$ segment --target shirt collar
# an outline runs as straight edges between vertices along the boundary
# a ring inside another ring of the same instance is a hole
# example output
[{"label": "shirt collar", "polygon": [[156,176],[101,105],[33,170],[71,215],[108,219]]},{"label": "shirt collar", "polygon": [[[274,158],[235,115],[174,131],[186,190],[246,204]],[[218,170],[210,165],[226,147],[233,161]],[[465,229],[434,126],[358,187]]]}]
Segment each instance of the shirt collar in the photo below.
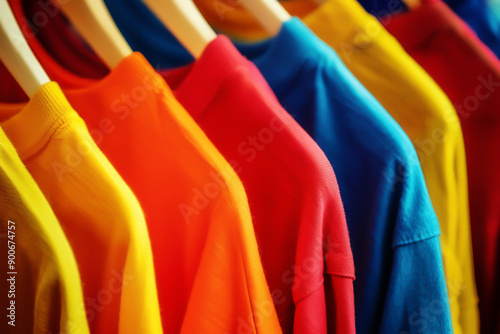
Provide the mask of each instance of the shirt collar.
[{"label": "shirt collar", "polygon": [[24,160],[30,157],[46,146],[48,142],[57,129],[68,119],[74,117],[78,117],[70,105],[57,83],[50,82],[41,86],[35,93],[29,102],[13,104],[0,103],[0,125],[16,149],[21,159]]},{"label": "shirt collar", "polygon": [[239,51],[257,66],[270,85],[278,96],[280,95],[280,87],[283,88],[283,83],[291,80],[304,63],[313,59],[321,59],[327,54],[335,52],[325,44],[296,17],[294,17],[283,24],[277,35],[269,39],[259,42],[254,43],[234,42]]},{"label": "shirt collar", "polygon": [[242,56],[226,36],[220,35],[207,45],[199,59],[184,67],[173,70],[163,70],[159,72],[166,80],[175,92],[176,96],[190,113],[193,118],[199,117],[216,93],[227,76],[243,68],[247,68],[252,65]]}]

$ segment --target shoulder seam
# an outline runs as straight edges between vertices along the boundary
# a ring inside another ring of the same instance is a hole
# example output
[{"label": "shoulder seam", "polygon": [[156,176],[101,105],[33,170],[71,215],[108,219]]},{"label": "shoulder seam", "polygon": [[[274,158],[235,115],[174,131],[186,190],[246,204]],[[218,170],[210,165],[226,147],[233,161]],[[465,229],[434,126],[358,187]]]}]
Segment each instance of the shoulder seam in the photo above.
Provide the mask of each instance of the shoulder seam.
[{"label": "shoulder seam", "polygon": [[401,246],[405,246],[424,241],[432,238],[439,237],[441,234],[439,230],[437,230],[425,234],[419,235],[417,237],[407,240],[403,240],[393,244],[393,248],[396,248]]}]

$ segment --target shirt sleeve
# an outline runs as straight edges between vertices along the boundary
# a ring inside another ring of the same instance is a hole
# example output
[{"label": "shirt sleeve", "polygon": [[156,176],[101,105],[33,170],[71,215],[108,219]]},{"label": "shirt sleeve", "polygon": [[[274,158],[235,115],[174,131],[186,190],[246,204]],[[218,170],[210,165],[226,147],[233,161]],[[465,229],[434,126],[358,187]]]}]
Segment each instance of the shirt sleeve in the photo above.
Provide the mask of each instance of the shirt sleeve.
[{"label": "shirt sleeve", "polygon": [[380,333],[398,333],[402,334],[417,333],[452,333],[451,318],[449,308],[449,304],[441,256],[439,237],[435,236],[421,241],[395,247],[393,265],[385,304]]},{"label": "shirt sleeve", "polygon": [[[356,333],[355,325],[354,302],[353,279],[349,277],[327,274],[325,277],[325,285],[327,305],[326,311],[328,320],[328,333]],[[330,298],[334,298],[336,302],[328,300]]]}]

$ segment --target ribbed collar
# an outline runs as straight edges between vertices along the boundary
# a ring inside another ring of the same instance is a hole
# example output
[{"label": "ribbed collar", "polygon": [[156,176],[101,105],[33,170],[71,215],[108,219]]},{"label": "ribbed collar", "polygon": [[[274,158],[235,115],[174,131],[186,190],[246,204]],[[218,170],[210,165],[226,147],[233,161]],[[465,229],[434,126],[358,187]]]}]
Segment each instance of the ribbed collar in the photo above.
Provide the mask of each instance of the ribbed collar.
[{"label": "ribbed collar", "polygon": [[22,160],[27,159],[38,152],[47,145],[53,134],[59,127],[70,119],[79,118],[71,106],[62,92],[58,84],[54,82],[50,82],[40,87],[28,103],[14,104],[4,104],[0,103],[0,124],[9,139],[15,147]]},{"label": "ribbed collar", "polygon": [[[110,96],[110,92],[120,92],[124,94],[129,94],[134,91],[137,87],[152,87],[153,91],[161,91],[164,98],[171,100],[175,100],[173,93],[163,80],[140,53],[135,52],[121,61],[107,76],[102,79],[89,82],[80,82],[80,87],[67,88],[63,88],[64,94],[71,102],[74,99],[93,101],[97,100],[102,101],[101,99],[112,100],[121,96]],[[0,114],[4,115],[8,114],[12,115],[24,107],[27,103],[8,104],[10,103],[0,103]],[[83,110],[77,110],[79,114],[83,116],[89,113],[95,116],[109,111],[102,108],[103,109]]]}]

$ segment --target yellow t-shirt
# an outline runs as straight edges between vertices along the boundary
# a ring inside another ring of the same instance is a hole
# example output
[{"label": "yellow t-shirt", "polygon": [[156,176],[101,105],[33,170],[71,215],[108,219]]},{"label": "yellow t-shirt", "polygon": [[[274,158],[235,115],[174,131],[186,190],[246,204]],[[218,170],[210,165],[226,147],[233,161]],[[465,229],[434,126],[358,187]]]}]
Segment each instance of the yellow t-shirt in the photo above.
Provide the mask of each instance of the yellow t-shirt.
[{"label": "yellow t-shirt", "polygon": [[58,219],[73,249],[81,276],[87,316],[91,332],[104,334],[119,333],[162,333],[151,247],[143,213],[134,195],[92,140],[84,123],[67,101],[56,82],[51,82],[40,87],[27,105],[19,112],[19,106],[0,104],[0,114],[1,126],[17,150],[20,157],[46,197]]},{"label": "yellow t-shirt", "polygon": [[[365,87],[369,90],[400,125],[412,141],[418,154],[431,199],[439,221],[442,233],[441,243],[449,296],[454,333],[479,333],[478,303],[473,266],[469,213],[465,152],[461,128],[454,107],[444,93],[425,71],[407,54],[401,46],[385,29],[376,18],[367,13],[356,0],[329,0],[318,7],[310,0],[289,0],[280,2],[293,15],[299,15],[307,26],[326,43],[334,49],[348,68]],[[256,20],[239,4],[226,0],[216,0],[216,7],[211,0],[194,0],[214,28],[239,40],[252,40],[268,37]]]},{"label": "yellow t-shirt", "polygon": [[51,333],[88,334],[89,330],[85,314],[81,282],[75,257],[59,223],[46,199],[25,167],[4,132],[0,128],[0,260],[2,264],[2,270],[0,274],[1,302],[3,315],[0,324],[0,333]]}]

